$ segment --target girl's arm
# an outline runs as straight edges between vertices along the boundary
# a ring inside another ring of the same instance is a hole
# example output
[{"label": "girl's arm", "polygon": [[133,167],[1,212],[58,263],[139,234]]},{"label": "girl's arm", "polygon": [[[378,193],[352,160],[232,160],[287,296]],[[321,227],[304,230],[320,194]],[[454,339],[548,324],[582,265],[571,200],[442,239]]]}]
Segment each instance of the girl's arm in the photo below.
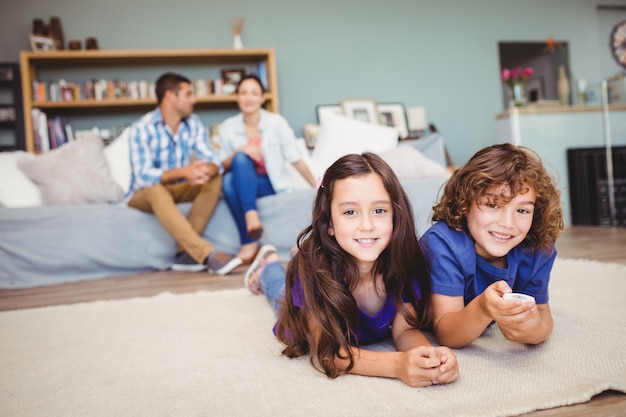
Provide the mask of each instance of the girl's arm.
[{"label": "girl's arm", "polygon": [[[392,325],[392,335],[398,351],[394,352],[380,352],[350,347],[354,360],[354,365],[349,372],[356,375],[396,378],[400,379],[410,386],[429,386],[434,384],[454,382],[459,378],[458,367],[455,355],[447,347],[432,347],[421,331],[410,326],[401,314],[397,314]],[[335,357],[335,363],[339,369],[347,369],[350,360]],[[319,339],[319,328],[315,324],[311,330],[315,345]],[[309,325],[317,323],[315,319],[308,318]],[[316,351],[318,347],[312,346],[310,351]],[[339,354],[343,356],[347,353],[343,351]]]}]

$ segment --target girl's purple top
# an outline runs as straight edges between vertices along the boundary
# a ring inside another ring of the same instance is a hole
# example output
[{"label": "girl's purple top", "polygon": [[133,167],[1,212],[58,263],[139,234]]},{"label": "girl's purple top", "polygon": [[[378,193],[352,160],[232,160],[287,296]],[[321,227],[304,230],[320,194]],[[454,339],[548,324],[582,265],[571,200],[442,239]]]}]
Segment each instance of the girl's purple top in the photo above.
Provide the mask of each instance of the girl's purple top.
[{"label": "girl's purple top", "polygon": [[[377,314],[371,316],[359,309],[359,316],[357,332],[357,339],[360,345],[365,345],[381,341],[390,336],[390,327],[397,312],[392,295],[387,294],[384,304]],[[303,294],[299,275],[292,290],[292,296],[294,305],[298,307],[302,307]],[[414,293],[417,300],[421,300],[421,294],[417,280],[412,280]],[[404,302],[408,302],[408,298],[404,293],[402,297]]]}]

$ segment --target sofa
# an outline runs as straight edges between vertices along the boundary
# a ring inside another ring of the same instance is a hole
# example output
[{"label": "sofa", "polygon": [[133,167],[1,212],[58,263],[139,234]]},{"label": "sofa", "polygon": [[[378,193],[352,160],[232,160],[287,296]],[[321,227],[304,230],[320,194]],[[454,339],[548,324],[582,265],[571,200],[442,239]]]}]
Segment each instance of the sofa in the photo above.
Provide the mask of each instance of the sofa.
[{"label": "sofa", "polygon": [[[0,214],[0,288],[26,288],[169,269],[177,244],[164,230],[153,215],[127,207],[119,198],[129,181],[127,138],[124,134],[100,152],[107,178],[96,187],[90,173],[79,173],[68,152],[61,164],[38,173],[26,170],[24,160],[36,165],[48,156],[15,152],[11,155],[0,154]],[[398,142],[397,138],[389,149],[375,149],[380,143],[380,132],[375,132],[370,142],[357,135],[361,140],[350,149],[355,152],[370,150],[380,153],[395,170],[412,202],[418,231],[421,235],[430,226],[429,215],[439,191],[450,174],[445,167],[445,146],[442,138],[435,134],[423,139]],[[310,223],[312,202],[316,191],[303,181],[294,191],[257,199],[259,214],[265,230],[261,243],[271,243],[277,246],[280,256],[285,259],[299,232]],[[237,229],[224,200],[220,200],[203,237],[220,250],[235,254],[239,246]],[[64,169],[68,171],[72,181],[81,176],[87,177],[83,188],[103,190],[112,188],[106,198],[77,201],[73,194],[81,185],[70,186],[62,196],[63,204],[50,205],[37,200],[55,194],[45,189],[45,182]],[[315,162],[326,164],[338,156],[331,154],[319,155],[326,142],[337,140],[334,135],[327,139],[318,138],[319,152],[315,149],[307,161],[313,170],[317,169]],[[16,187],[24,193],[31,192],[33,201],[21,205],[10,199],[17,194]],[[186,215],[191,203],[178,204],[180,209]],[[18,179],[20,170],[28,172],[27,178]],[[90,161],[91,165],[103,165],[102,161]],[[61,153],[63,147],[49,153]],[[106,179],[115,183],[111,188]],[[86,159],[82,154],[75,158]]]}]

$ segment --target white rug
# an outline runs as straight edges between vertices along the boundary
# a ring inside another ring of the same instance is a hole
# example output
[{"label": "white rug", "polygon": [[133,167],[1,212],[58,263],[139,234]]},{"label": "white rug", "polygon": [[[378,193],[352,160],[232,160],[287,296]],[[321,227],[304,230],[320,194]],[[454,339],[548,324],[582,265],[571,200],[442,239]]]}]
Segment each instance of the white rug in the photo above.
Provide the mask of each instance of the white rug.
[{"label": "white rug", "polygon": [[164,294],[151,298],[88,303],[0,313],[0,416],[272,416],[344,415],[349,416],[509,416],[540,409],[584,402],[606,389],[626,391],[626,267],[587,261],[557,259],[551,285],[551,303],[556,327],[550,339],[542,345],[531,347],[506,341],[494,325],[469,348],[456,351],[460,362],[461,380],[454,384],[424,388],[410,388],[398,380],[347,375],[333,380],[313,370],[306,358],[290,360],[280,355],[281,348],[271,332],[275,317],[264,297],[254,297],[246,289],[181,295]]}]

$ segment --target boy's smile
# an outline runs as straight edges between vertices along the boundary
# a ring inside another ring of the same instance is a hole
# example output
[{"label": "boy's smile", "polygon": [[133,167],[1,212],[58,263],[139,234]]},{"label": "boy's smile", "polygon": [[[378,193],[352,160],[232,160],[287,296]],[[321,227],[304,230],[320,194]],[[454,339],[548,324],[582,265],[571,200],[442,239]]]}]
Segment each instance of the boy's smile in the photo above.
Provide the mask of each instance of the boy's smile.
[{"label": "boy's smile", "polygon": [[477,254],[496,266],[505,267],[506,263],[504,258],[509,251],[524,241],[532,225],[536,193],[533,187],[527,186],[528,191],[517,195],[506,204],[499,203],[496,198],[502,195],[506,196],[510,195],[509,186],[497,186],[489,189],[486,195],[482,197],[477,204],[473,204],[467,216],[467,224],[470,234],[474,240]]}]

